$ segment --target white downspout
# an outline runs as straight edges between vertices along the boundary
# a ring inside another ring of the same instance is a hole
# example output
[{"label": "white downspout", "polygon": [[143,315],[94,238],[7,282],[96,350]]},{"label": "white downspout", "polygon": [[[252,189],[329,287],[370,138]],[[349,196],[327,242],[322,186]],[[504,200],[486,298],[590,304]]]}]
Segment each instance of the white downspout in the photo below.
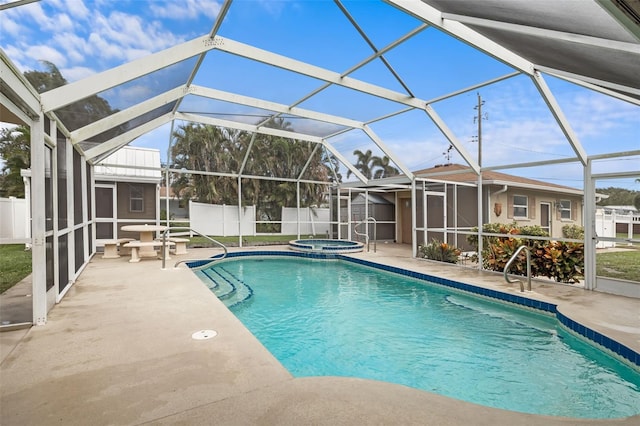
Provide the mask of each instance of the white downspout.
[{"label": "white downspout", "polygon": [[506,192],[508,189],[508,185],[504,184],[502,189],[498,190],[494,192],[493,193],[489,192],[488,197],[488,207],[489,211],[488,214],[489,218],[489,222],[491,222],[491,196],[493,195],[497,195]]}]

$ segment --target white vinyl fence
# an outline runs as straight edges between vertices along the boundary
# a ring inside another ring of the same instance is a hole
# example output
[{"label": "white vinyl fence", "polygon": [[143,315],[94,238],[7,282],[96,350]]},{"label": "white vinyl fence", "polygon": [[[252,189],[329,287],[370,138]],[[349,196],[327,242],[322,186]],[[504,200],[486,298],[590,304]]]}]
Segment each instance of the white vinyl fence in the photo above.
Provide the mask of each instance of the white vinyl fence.
[{"label": "white vinyl fence", "polygon": [[[628,238],[633,238],[633,226],[640,223],[640,214],[625,214],[614,212],[609,212],[603,209],[597,209],[595,220],[596,236],[601,237],[616,238],[617,224],[626,224]],[[616,247],[616,243],[612,241],[598,241],[596,248]]]},{"label": "white vinyl fence", "polygon": [[[246,206],[241,208],[241,219],[239,219],[239,210],[237,206],[218,205],[190,202],[189,208],[191,228],[203,234],[217,236],[240,236],[239,222],[240,220],[242,235],[256,235],[256,206]],[[327,235],[330,228],[328,208],[300,208],[300,234],[311,235]],[[296,235],[298,231],[298,216],[297,209],[282,207],[281,235]]]},{"label": "white vinyl fence", "polygon": [[[325,236],[329,234],[330,226],[330,214],[328,208],[300,208],[300,213],[299,217],[300,225],[300,234],[310,235]],[[298,235],[298,208],[282,207],[282,222],[281,233],[284,235]]]},{"label": "white vinyl fence", "polygon": [[206,235],[221,236],[236,236],[240,235],[239,220],[241,224],[242,235],[256,235],[255,216],[255,206],[242,207],[240,221],[239,218],[239,210],[237,206],[218,205],[199,203],[190,201],[189,206],[191,228]]},{"label": "white vinyl fence", "polygon": [[13,197],[7,198],[0,198],[0,239],[13,240],[23,240],[30,237],[29,215],[27,211],[27,204],[25,199],[20,199]]}]

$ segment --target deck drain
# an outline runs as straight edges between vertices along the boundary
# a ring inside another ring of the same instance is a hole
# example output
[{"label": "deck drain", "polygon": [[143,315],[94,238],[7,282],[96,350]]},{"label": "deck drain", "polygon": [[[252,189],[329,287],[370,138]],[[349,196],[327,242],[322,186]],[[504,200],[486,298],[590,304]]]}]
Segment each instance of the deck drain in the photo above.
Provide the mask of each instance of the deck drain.
[{"label": "deck drain", "polygon": [[217,332],[214,330],[202,330],[192,334],[192,338],[195,340],[204,340],[212,338],[216,336]]}]

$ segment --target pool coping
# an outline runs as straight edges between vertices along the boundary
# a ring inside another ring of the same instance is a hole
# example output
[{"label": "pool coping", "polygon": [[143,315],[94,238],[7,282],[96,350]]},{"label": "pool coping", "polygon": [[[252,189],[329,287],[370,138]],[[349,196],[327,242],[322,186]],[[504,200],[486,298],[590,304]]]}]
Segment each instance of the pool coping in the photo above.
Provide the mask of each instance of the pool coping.
[{"label": "pool coping", "polygon": [[[341,254],[291,251],[260,250],[256,251],[241,251],[228,253],[225,258],[268,256],[297,257],[316,259],[325,259],[342,260],[398,274],[482,296],[553,314],[556,318],[565,328],[587,340],[606,352],[634,368],[640,369],[640,353],[625,345],[573,319],[559,311],[557,304],[551,303],[520,295],[504,292],[433,275],[384,264]],[[188,262],[189,267],[197,267],[207,263],[204,261]],[[222,258],[221,254],[212,258]]]}]

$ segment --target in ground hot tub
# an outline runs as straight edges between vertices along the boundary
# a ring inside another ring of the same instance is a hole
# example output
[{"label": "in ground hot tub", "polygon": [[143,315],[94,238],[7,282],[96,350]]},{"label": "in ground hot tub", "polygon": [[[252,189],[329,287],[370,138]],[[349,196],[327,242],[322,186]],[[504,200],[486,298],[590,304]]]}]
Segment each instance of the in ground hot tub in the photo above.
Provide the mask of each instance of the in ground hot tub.
[{"label": "in ground hot tub", "polygon": [[364,243],[349,240],[331,239],[301,239],[299,240],[293,240],[289,242],[289,248],[296,251],[303,252],[339,253],[348,253],[359,252],[363,250]]}]

